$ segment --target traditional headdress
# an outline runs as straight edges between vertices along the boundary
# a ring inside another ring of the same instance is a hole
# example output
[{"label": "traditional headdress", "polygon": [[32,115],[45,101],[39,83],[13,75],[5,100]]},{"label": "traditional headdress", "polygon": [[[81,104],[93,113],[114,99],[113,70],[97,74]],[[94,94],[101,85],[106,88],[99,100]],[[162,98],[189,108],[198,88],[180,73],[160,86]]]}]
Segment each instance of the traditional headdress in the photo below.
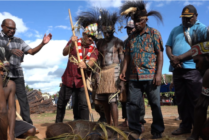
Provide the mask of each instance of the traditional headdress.
[{"label": "traditional headdress", "polygon": [[[97,38],[101,38],[101,33],[100,29],[102,29],[98,26],[100,26],[100,13],[98,8],[95,8],[89,11],[83,12],[81,12],[76,18],[78,26],[78,32],[82,27],[84,30],[83,32],[89,35],[95,36]],[[89,46],[89,50],[85,58],[86,62],[88,62],[90,58],[90,56],[95,47],[95,44],[93,43]],[[82,43],[82,39],[79,39],[78,42],[78,49],[80,57],[80,60],[83,61],[82,51],[81,46]]]},{"label": "traditional headdress", "polygon": [[100,23],[101,21],[102,30],[103,32],[108,31],[115,31],[115,24],[118,23],[119,23],[120,27],[119,25],[118,30],[122,29],[123,28],[121,24],[121,19],[120,21],[121,17],[116,13],[118,12],[110,13],[105,9],[100,9],[101,19]]},{"label": "traditional headdress", "polygon": [[[191,42],[190,40],[191,44],[192,54],[193,57],[197,55],[200,55],[209,53],[209,28],[208,28],[204,30],[200,29],[196,29],[198,30],[194,31],[191,37]],[[189,39],[186,35],[186,39],[188,43],[189,41]]]},{"label": "traditional headdress", "polygon": [[138,17],[143,18],[147,18],[149,16],[155,16],[157,20],[163,21],[162,17],[160,13],[156,11],[153,11],[147,12],[146,7],[146,3],[143,2],[145,1],[141,1],[137,0],[138,1],[128,1],[124,3],[121,7],[120,13],[122,13],[120,14],[126,17],[124,18],[128,18],[127,19],[131,17],[133,19],[140,18]]},{"label": "traditional headdress", "polygon": [[78,21],[78,30],[82,28],[84,29],[84,33],[88,34],[89,35],[95,36],[97,38],[99,35],[100,31],[99,24],[100,26],[100,21],[99,17],[100,17],[99,9],[95,8],[90,11],[82,12],[76,17],[77,23]]}]

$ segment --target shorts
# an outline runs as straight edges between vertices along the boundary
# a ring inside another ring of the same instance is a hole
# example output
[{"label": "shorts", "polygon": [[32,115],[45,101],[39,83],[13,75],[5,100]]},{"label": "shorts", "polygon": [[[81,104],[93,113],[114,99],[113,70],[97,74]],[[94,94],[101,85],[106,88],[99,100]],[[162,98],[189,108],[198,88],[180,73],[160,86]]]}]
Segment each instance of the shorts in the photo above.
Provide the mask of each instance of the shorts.
[{"label": "shorts", "polygon": [[15,123],[15,127],[14,131],[16,139],[17,138],[21,136],[21,135],[25,133],[32,128],[35,128],[33,125],[21,120],[16,120]]},{"label": "shorts", "polygon": [[102,101],[108,101],[108,103],[113,103],[118,101],[118,94],[114,93],[110,93],[112,94],[96,94],[95,96],[95,100]]}]

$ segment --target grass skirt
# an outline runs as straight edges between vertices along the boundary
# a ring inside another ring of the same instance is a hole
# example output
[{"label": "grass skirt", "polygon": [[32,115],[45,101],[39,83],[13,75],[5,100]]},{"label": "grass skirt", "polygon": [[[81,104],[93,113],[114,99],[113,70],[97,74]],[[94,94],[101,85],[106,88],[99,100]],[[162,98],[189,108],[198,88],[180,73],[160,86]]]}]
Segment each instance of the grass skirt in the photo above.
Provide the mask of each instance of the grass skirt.
[{"label": "grass skirt", "polygon": [[101,79],[99,80],[99,84],[97,89],[96,90],[96,94],[105,94],[116,93],[118,90],[119,77],[120,71],[120,65],[118,64],[113,64],[102,68],[101,73]]}]

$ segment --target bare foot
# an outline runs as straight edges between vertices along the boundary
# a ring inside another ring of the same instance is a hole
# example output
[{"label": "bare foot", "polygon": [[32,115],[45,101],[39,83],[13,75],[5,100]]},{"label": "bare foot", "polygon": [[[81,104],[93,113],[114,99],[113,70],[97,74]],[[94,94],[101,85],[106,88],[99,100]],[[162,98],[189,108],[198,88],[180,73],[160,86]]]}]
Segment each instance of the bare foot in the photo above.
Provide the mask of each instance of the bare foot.
[{"label": "bare foot", "polygon": [[38,134],[39,132],[39,131],[36,127],[36,133],[34,134]]}]

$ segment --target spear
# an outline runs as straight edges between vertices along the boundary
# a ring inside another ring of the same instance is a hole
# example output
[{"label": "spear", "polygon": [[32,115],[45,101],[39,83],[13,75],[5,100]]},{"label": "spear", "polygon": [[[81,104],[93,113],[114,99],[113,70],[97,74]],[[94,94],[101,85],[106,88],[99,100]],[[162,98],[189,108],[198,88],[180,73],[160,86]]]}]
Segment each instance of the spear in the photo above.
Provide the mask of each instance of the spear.
[{"label": "spear", "polygon": [[[81,67],[80,70],[81,74],[84,87],[85,93],[86,98],[89,111],[90,115],[89,113],[91,121],[94,121],[93,116],[91,105],[88,92],[86,84],[86,80],[84,75],[84,71]],[[71,15],[70,9],[68,9],[69,13],[69,16],[72,30],[73,34],[74,37],[75,35],[74,28],[75,30],[73,23]],[[79,61],[80,63],[80,57],[78,49],[77,42],[74,42],[77,54],[78,63]]]}]

